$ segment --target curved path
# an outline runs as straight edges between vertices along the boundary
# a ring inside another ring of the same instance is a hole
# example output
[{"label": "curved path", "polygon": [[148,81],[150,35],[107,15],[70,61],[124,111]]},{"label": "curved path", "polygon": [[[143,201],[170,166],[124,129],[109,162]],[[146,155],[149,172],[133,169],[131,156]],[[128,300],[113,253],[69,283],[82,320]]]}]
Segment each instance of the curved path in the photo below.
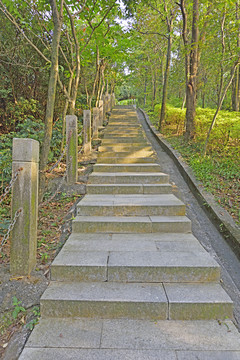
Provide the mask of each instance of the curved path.
[{"label": "curved path", "polygon": [[185,215],[185,205],[176,194],[176,189],[169,181],[169,175],[165,173],[163,162],[158,163],[158,159],[139,122],[136,112],[132,108],[116,107],[104,135],[97,162],[89,179],[86,196],[78,205],[78,214],[73,223],[73,232],[61,251],[54,261],[51,268],[51,282],[41,299],[41,309],[42,319],[31,335],[19,360],[55,359],[114,360],[122,359],[135,360],[208,360],[233,360],[240,359],[240,335],[231,320],[233,316],[233,303],[220,284],[220,266],[200,244],[191,231],[191,221]]}]

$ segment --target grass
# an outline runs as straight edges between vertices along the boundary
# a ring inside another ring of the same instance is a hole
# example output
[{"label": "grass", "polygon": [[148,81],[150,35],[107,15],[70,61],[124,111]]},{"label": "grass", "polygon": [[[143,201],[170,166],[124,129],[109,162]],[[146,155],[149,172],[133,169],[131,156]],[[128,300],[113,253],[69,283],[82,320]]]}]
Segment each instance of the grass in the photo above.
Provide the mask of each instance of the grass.
[{"label": "grass", "polygon": [[[196,118],[196,135],[192,141],[187,142],[183,136],[185,111],[168,105],[166,121],[163,125],[162,132],[171,145],[180,153],[183,159],[192,169],[197,179],[202,182],[206,190],[212,193],[219,204],[224,207],[237,223],[240,224],[240,161],[239,152],[240,154],[240,141],[239,137],[240,131],[240,114],[235,112],[221,111],[211,135],[207,156],[203,157],[203,147],[206,136],[214,111],[213,109],[204,109],[198,108]],[[154,111],[149,112],[150,119],[156,127],[158,123],[160,107],[156,106]]]}]

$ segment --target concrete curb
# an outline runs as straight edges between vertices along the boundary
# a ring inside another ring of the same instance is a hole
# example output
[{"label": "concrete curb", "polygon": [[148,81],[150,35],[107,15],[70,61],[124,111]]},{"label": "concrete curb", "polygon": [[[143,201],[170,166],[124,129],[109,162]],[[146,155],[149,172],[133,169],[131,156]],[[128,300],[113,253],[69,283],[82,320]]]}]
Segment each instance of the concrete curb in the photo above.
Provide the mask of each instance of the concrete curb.
[{"label": "concrete curb", "polygon": [[144,117],[147,124],[150,130],[161,146],[173,160],[180,172],[186,182],[196,198],[202,208],[203,208],[210,219],[215,225],[224,237],[229,245],[232,249],[238,258],[240,259],[240,229],[226,210],[216,203],[213,196],[207,192],[203,188],[203,184],[196,179],[190,167],[186,163],[181,160],[181,156],[178,151],[174,150],[166,140],[162,134],[152,125],[147,114],[140,107],[139,109]]}]

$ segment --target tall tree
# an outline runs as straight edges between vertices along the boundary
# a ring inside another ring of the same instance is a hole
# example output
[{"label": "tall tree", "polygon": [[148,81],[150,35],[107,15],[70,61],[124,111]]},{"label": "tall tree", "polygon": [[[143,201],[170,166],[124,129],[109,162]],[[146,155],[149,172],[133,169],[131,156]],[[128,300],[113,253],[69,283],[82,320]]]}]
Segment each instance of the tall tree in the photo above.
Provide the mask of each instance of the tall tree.
[{"label": "tall tree", "polygon": [[41,147],[40,158],[40,175],[39,179],[40,183],[39,190],[39,197],[41,200],[45,191],[45,172],[47,167],[48,161],[48,154],[49,154],[52,135],[52,129],[54,108],[55,104],[56,90],[58,74],[58,56],[60,39],[61,35],[61,31],[63,19],[63,0],[61,0],[59,11],[57,5],[56,0],[50,0],[51,9],[52,9],[53,24],[54,24],[52,41],[51,54],[51,66],[48,87],[48,93],[46,110],[45,117],[44,139]]},{"label": "tall tree", "polygon": [[183,26],[182,35],[185,48],[185,65],[186,87],[186,130],[185,134],[187,139],[193,138],[195,131],[195,126],[194,121],[196,113],[196,107],[197,85],[198,60],[199,38],[199,0],[193,0],[192,11],[192,24],[191,37],[190,52],[189,54],[188,46],[189,42],[188,41],[187,15],[187,11],[186,7],[185,0],[181,0],[180,5],[181,10],[183,19]]}]

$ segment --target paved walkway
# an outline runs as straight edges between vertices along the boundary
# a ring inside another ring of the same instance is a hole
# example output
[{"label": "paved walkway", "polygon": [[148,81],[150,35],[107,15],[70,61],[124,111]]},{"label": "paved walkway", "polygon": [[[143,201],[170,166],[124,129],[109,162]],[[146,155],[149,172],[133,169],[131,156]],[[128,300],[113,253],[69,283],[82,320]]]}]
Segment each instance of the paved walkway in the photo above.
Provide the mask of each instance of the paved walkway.
[{"label": "paved walkway", "polygon": [[185,215],[185,206],[172,192],[168,175],[161,172],[161,165],[157,164],[155,154],[144,133],[134,110],[117,107],[113,112],[99,151],[98,161],[89,179],[86,196],[78,205],[78,214],[73,223],[73,233],[51,266],[51,283],[41,298],[41,307],[42,319],[31,335],[19,360],[55,359],[106,360],[231,360],[240,359],[240,336],[232,322],[232,301],[220,285],[220,268],[191,233],[191,222]]}]

